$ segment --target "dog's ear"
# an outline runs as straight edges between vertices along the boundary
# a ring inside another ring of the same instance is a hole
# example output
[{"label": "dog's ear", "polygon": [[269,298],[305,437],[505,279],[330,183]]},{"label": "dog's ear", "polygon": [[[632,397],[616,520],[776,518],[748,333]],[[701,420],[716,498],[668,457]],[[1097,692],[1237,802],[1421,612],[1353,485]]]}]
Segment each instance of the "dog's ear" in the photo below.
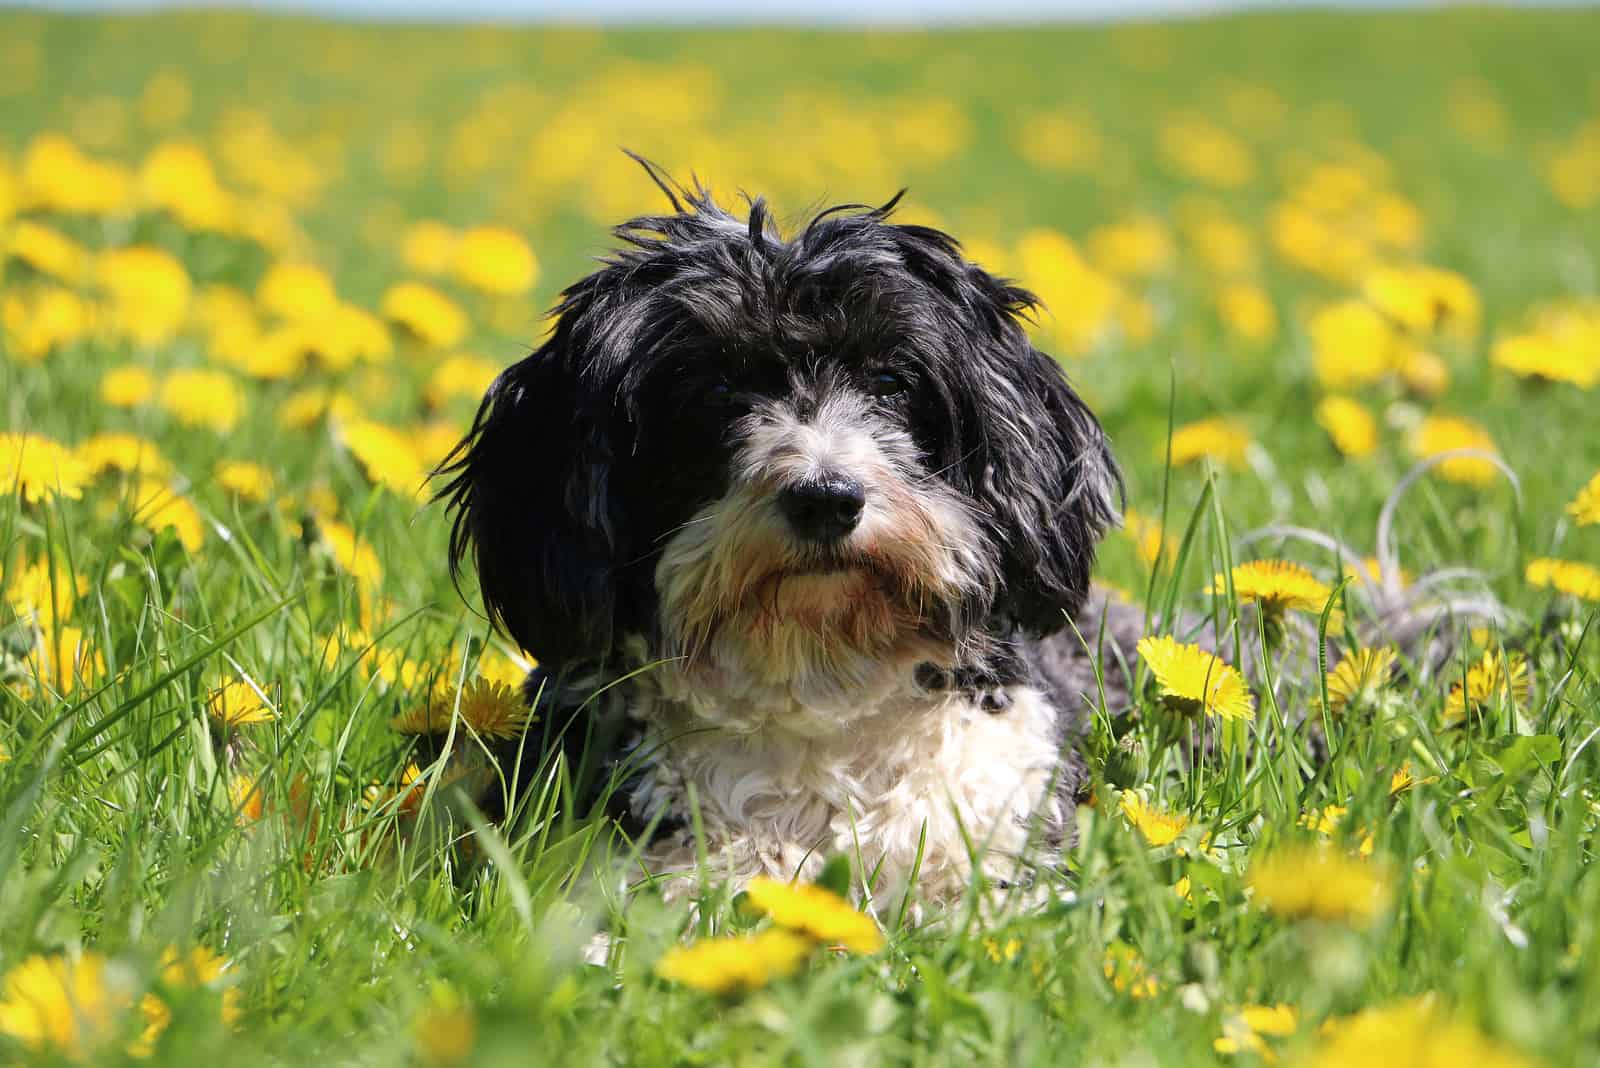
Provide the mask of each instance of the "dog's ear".
[{"label": "dog's ear", "polygon": [[[953,303],[951,319],[963,333],[944,347],[960,356],[956,375],[964,387],[948,395],[959,429],[957,472],[1001,554],[1001,584],[991,609],[992,627],[1042,635],[1061,630],[1086,598],[1097,543],[1116,518],[1122,491],[1121,476],[1099,422],[1070,386],[1058,363],[1031,345],[1022,322],[1039,303],[1031,293],[1002,280],[964,259],[955,240],[938,230],[914,225],[888,225],[903,264]],[[893,201],[874,214],[881,220],[895,206]]]},{"label": "dog's ear", "polygon": [[1098,541],[1115,521],[1123,482],[1099,422],[1070,386],[1058,363],[1032,346],[1019,327],[980,355],[980,372],[987,378],[966,431],[970,484],[1002,553],[1002,585],[993,610],[1000,624],[1011,624],[1037,636],[1056,632],[1079,610],[1087,593]]},{"label": "dog's ear", "polygon": [[485,608],[491,620],[543,663],[558,668],[576,660],[604,657],[611,647],[614,629],[618,518],[609,481],[610,458],[603,415],[588,411],[583,399],[588,394],[569,355],[570,337],[564,322],[538,351],[504,371],[489,388],[468,434],[440,471],[451,479],[440,493],[454,513],[450,547],[452,577],[456,577],[469,555],[475,562]]}]

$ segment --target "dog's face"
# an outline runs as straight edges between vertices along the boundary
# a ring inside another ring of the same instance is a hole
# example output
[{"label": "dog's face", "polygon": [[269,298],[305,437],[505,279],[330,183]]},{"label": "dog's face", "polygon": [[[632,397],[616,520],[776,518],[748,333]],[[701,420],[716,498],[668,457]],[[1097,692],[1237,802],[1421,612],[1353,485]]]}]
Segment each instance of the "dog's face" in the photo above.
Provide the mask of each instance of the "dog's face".
[{"label": "dog's face", "polygon": [[759,200],[741,221],[698,192],[675,214],[635,220],[618,229],[626,249],[565,292],[551,339],[492,385],[446,490],[457,510],[452,560],[474,550],[486,607],[526,649],[551,667],[608,660],[627,637],[712,686],[738,679],[789,688],[800,700],[840,701],[927,662],[952,667],[1014,633],[1059,630],[1086,591],[1095,545],[1111,518],[1117,475],[1100,428],[1051,360],[1032,348],[1017,321],[1033,300],[962,259],[953,241],[935,230],[889,223],[889,209],[827,211],[787,241],[774,232]]}]

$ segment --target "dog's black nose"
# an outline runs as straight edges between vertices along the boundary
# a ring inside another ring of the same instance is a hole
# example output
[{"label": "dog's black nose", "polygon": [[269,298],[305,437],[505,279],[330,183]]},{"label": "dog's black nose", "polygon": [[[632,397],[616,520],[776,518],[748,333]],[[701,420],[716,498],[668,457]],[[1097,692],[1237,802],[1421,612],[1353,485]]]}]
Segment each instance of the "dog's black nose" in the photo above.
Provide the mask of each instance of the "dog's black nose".
[{"label": "dog's black nose", "polygon": [[797,535],[808,540],[820,542],[836,541],[848,535],[858,525],[865,503],[865,490],[860,482],[843,476],[830,475],[794,484],[781,491],[779,497],[780,508]]}]

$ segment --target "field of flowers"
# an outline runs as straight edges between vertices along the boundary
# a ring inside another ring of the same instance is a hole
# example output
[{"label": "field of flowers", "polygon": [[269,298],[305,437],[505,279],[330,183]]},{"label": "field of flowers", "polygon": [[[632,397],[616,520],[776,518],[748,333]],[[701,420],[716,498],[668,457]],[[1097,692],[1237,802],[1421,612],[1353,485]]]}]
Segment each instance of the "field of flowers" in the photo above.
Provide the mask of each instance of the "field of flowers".
[{"label": "field of flowers", "polygon": [[[0,1062],[394,1063],[1600,1065],[1600,743],[1600,430],[1600,15],[1463,11],[1385,16],[1256,16],[1190,23],[953,33],[671,32],[355,26],[228,15],[85,19],[0,11]],[[726,192],[766,193],[789,221],[836,200],[880,202],[909,186],[904,218],[949,228],[978,260],[1034,289],[1049,305],[1036,330],[1104,420],[1129,479],[1129,513],[1101,551],[1102,581],[1151,609],[1137,713],[1096,723],[1080,847],[1046,907],[955,914],[921,927],[862,915],[824,888],[760,884],[735,902],[713,884],[698,915],[619,891],[630,851],[603,823],[560,812],[556,774],[509,827],[486,827],[450,787],[482,764],[418,760],[411,735],[451,721],[468,737],[515,735],[528,721],[508,692],[527,667],[450,586],[444,517],[423,486],[495,374],[539,338],[552,297],[606,247],[608,226],[663,201],[622,145]],[[1248,601],[1263,612],[1225,659],[1264,645],[1266,674],[1206,692],[1209,661],[1159,633],[1173,605],[1233,620]],[[1466,609],[1472,629],[1437,671],[1382,642],[1379,614],[1432,600]],[[1318,671],[1282,651],[1283,634],[1340,625],[1380,639]],[[1226,716],[1200,761],[1188,757],[1197,717]],[[608,966],[583,962],[594,931],[613,932]]]}]

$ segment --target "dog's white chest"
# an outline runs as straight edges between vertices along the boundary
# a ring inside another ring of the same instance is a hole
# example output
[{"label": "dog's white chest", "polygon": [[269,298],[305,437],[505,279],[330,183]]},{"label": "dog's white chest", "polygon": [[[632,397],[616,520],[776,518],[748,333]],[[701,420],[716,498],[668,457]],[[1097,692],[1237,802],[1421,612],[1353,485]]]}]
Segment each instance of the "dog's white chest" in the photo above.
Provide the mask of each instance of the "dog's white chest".
[{"label": "dog's white chest", "polygon": [[[1054,710],[1037,690],[1016,686],[1009,709],[988,713],[959,696],[916,695],[841,720],[832,731],[816,734],[817,715],[801,716],[806,734],[785,730],[781,713],[765,715],[759,730],[728,730],[665,700],[635,710],[647,729],[644,743],[658,754],[630,797],[637,815],[675,817],[691,827],[691,790],[705,834],[712,878],[724,877],[739,885],[760,874],[781,878],[814,876],[830,855],[849,855],[859,875],[877,873],[872,893],[876,902],[896,901],[915,870],[918,896],[931,901],[952,901],[969,886],[975,856],[990,879],[1014,880],[1030,841],[1038,841],[1042,825],[1058,826],[1063,814],[1053,788],[1060,760]],[[669,875],[693,870],[698,850],[687,828],[650,846],[645,859],[652,872]],[[751,713],[732,709],[727,721],[748,724]],[[683,894],[693,881],[676,879],[666,892]]]}]

